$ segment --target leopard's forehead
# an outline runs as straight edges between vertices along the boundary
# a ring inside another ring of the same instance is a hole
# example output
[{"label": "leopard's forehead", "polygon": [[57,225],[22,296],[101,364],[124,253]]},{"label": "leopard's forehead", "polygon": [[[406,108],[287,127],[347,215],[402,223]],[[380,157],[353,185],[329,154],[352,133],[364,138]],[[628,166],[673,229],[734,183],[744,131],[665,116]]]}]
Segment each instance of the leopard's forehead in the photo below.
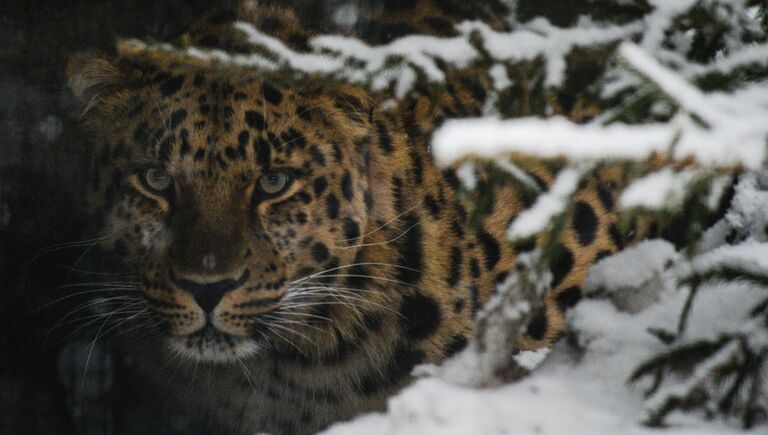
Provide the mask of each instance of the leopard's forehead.
[{"label": "leopard's forehead", "polygon": [[345,144],[334,121],[334,108],[329,98],[311,99],[297,91],[292,84],[278,83],[265,77],[255,76],[239,77],[233,74],[185,69],[155,72],[142,90],[131,96],[124,113],[125,119],[114,126],[118,129],[117,147],[129,148],[131,155],[130,164],[147,164],[160,166],[177,176],[217,176],[223,174],[236,177],[249,177],[268,168],[289,167],[305,170],[325,166],[330,156],[342,154]]}]

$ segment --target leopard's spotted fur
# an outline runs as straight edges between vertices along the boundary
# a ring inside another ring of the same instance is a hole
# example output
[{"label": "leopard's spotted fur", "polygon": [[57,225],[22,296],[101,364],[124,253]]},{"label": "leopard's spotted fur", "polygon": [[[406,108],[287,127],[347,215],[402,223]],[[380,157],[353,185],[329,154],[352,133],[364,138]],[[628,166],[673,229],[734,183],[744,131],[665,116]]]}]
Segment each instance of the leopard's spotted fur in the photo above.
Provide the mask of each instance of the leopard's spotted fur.
[{"label": "leopard's spotted fur", "polygon": [[[533,349],[548,345],[564,332],[564,311],[578,302],[587,268],[599,258],[624,246],[629,231],[620,228],[615,210],[616,194],[635,175],[623,165],[600,165],[583,178],[558,231],[510,244],[506,235],[511,221],[551,185],[565,161],[513,156],[512,160],[533,182],[534,186],[507,178],[497,183],[482,203],[464,201],[452,170],[440,171],[429,156],[425,140],[443,118],[480,115],[490,78],[471,69],[450,72],[443,90],[416,92],[388,114],[378,109],[378,96],[358,87],[312,76],[297,80],[283,74],[199,60],[187,56],[139,50],[124,45],[117,60],[88,55],[72,58],[69,71],[73,91],[85,104],[84,126],[95,149],[91,187],[93,211],[103,219],[104,248],[115,252],[139,274],[141,295],[153,314],[167,328],[127,344],[145,377],[178,398],[242,432],[309,433],[366,411],[381,409],[387,397],[405,385],[415,364],[440,362],[463,348],[471,334],[473,317],[516,266],[518,255],[537,246],[549,251],[552,286],[536,309],[520,341],[523,348]],[[502,29],[501,6],[494,3],[470,13],[457,2],[421,1],[377,21],[369,17],[370,41],[377,44],[414,31],[449,36],[457,19],[481,18]],[[268,6],[238,9],[239,19],[251,20],[298,50],[306,49],[307,37],[316,31],[295,11]],[[243,51],[228,24],[234,16],[219,14],[205,20],[183,39],[189,43]],[[275,196],[259,191],[260,176],[279,170],[291,176],[290,186]],[[168,190],[158,191],[146,184],[147,169],[161,169],[173,179]],[[210,366],[212,376],[194,376],[199,364]]]}]

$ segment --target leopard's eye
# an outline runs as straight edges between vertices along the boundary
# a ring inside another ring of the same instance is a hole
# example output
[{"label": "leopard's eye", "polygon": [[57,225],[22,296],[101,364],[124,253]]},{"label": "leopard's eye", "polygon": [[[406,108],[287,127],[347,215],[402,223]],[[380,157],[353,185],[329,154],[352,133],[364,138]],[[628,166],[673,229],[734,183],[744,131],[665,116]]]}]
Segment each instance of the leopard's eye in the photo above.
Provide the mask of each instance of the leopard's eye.
[{"label": "leopard's eye", "polygon": [[165,190],[170,186],[171,182],[171,177],[165,172],[160,169],[156,168],[149,168],[145,171],[144,178],[145,184],[151,189],[157,192],[161,192]]},{"label": "leopard's eye", "polygon": [[267,195],[274,196],[279,194],[286,190],[290,183],[290,176],[283,172],[271,172],[261,176],[258,180],[258,186],[261,191]]}]

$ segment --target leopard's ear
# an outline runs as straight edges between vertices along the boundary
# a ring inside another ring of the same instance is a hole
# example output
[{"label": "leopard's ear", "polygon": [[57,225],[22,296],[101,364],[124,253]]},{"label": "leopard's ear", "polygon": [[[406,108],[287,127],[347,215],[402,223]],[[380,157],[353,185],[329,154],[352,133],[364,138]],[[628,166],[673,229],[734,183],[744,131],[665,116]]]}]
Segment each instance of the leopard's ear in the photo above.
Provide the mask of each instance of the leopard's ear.
[{"label": "leopard's ear", "polygon": [[104,106],[109,101],[122,89],[127,85],[127,74],[104,56],[92,53],[80,53],[71,56],[68,62],[67,68],[68,84],[74,95],[82,105],[84,114],[96,107]]}]

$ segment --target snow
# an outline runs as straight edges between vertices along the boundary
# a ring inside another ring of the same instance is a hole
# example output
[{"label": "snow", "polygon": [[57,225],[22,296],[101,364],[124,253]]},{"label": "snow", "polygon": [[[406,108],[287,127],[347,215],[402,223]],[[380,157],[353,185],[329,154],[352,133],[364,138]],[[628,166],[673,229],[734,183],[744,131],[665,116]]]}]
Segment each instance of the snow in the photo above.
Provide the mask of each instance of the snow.
[{"label": "snow", "polygon": [[697,64],[688,65],[686,71],[686,75],[691,76],[695,75],[700,76],[709,73],[717,72],[724,74],[731,73],[734,69],[750,64],[763,64],[768,63],[768,45],[763,44],[761,45],[754,45],[746,47],[740,50],[718,58],[708,64],[703,65]]},{"label": "snow", "polygon": [[635,181],[624,191],[620,197],[619,202],[622,208],[640,207],[651,209],[677,208],[680,204],[690,183],[698,175],[693,171],[685,171],[675,172],[670,168],[665,168],[657,172],[650,174]]},{"label": "snow", "polygon": [[[615,124],[603,125],[595,123],[575,124],[563,118],[521,118],[506,120],[488,118],[453,120],[447,122],[433,135],[433,149],[437,163],[445,167],[468,154],[483,157],[495,157],[512,152],[521,152],[544,157],[566,156],[575,159],[597,159],[614,158],[637,159],[649,158],[655,153],[669,153],[677,159],[692,157],[702,164],[715,166],[719,165],[740,164],[750,168],[759,168],[766,160],[766,139],[768,135],[768,107],[764,100],[752,101],[722,94],[706,95],[688,83],[678,74],[663,66],[634,43],[623,43],[619,49],[619,55],[635,69],[654,83],[680,106],[681,114],[668,123],[635,125]],[[702,120],[706,125],[701,125],[687,117],[689,113]]]},{"label": "snow", "polygon": [[512,82],[508,75],[505,67],[501,64],[496,64],[489,69],[489,74],[493,81],[493,85],[494,89],[498,90],[502,90],[506,88],[512,84]]},{"label": "snow", "polygon": [[653,80],[660,88],[690,113],[694,113],[703,119],[708,125],[713,126],[727,121],[726,116],[711,105],[703,93],[691,85],[683,78],[674,72],[664,67],[645,51],[637,45],[630,43],[624,43],[619,47],[618,54],[642,74]]},{"label": "snow", "polygon": [[539,196],[536,202],[532,207],[524,211],[514,220],[507,233],[510,240],[515,240],[531,236],[543,230],[552,218],[560,214],[564,211],[570,197],[575,190],[580,176],[585,172],[586,167],[579,168],[567,168],[560,172],[556,178],[549,192]]},{"label": "snow", "polygon": [[591,267],[584,282],[584,290],[588,294],[600,291],[606,291],[610,292],[625,289],[639,289],[655,276],[661,274],[670,264],[679,259],[679,255],[669,242],[662,240],[645,240],[630,248],[625,249],[621,255],[616,255],[605,258]]},{"label": "snow", "polygon": [[532,370],[539,366],[545,359],[548,354],[549,354],[550,350],[549,348],[543,348],[533,351],[523,351],[516,355],[514,360],[523,367],[529,370]]},{"label": "snow", "polygon": [[402,57],[418,67],[432,80],[439,81],[444,80],[444,75],[433,59],[438,58],[460,67],[465,66],[479,55],[466,38],[462,37],[444,38],[422,35],[409,35],[397,39],[385,45],[377,46],[371,46],[355,38],[339,36],[319,36],[312,39],[310,43],[312,47],[318,50],[328,50],[338,53],[343,57],[349,57],[362,60],[366,63],[366,70],[372,72],[382,69],[387,61],[395,57]]},{"label": "snow", "polygon": [[[648,434],[660,432],[640,426],[637,422],[643,417],[641,392],[623,385],[636,363],[649,356],[658,348],[658,342],[644,330],[650,319],[640,323],[632,316],[619,313],[603,303],[587,303],[579,307],[578,322],[588,323],[592,337],[591,349],[579,365],[563,346],[557,346],[550,357],[534,375],[516,384],[478,390],[456,385],[449,380],[437,378],[422,379],[391,400],[386,413],[363,416],[349,423],[338,424],[324,433],[333,435],[356,434],[471,434],[486,433],[509,434]],[[669,427],[664,434],[734,434],[740,431],[719,424],[681,419],[686,425]]]},{"label": "snow", "polygon": [[[371,87],[375,90],[383,90],[393,81],[396,85],[395,95],[401,99],[411,90],[416,79],[416,68],[426,75],[428,79],[436,82],[443,81],[445,77],[443,71],[438,67],[436,59],[461,68],[480,56],[466,37],[441,38],[424,35],[410,35],[399,38],[387,44],[376,46],[370,45],[356,38],[336,35],[321,35],[310,39],[309,44],[313,52],[306,53],[294,51],[279,39],[262,32],[251,24],[246,22],[238,22],[234,26],[244,33],[248,42],[256,46],[264,47],[272,53],[278,62],[298,71],[329,74],[357,83],[371,82]],[[343,8],[337,11],[336,19],[351,23],[356,19],[355,12]],[[237,62],[247,62],[249,58],[259,59],[261,55],[251,55],[232,59]],[[402,59],[406,60],[393,67],[386,65],[394,59]],[[348,60],[354,60],[359,67],[347,68]]]},{"label": "snow", "polygon": [[[313,53],[301,53],[293,51],[279,40],[260,31],[249,23],[239,22],[235,27],[243,32],[250,43],[267,48],[280,60],[296,70],[311,72],[333,72],[353,82],[363,82],[372,77],[379,77],[378,87],[382,89],[382,73],[397,82],[405,79],[398,74],[416,75],[415,68],[422,72],[430,81],[441,82],[444,78],[444,73],[434,60],[438,59],[447,64],[461,68],[480,58],[481,54],[474,48],[470,40],[473,33],[478,31],[483,37],[483,47],[497,61],[545,58],[547,63],[547,85],[554,86],[562,83],[566,69],[565,56],[575,47],[603,44],[626,39],[641,29],[639,23],[617,26],[599,27],[584,19],[577,28],[563,29],[552,25],[544,19],[537,19],[525,24],[527,28],[508,33],[497,32],[481,22],[464,22],[459,25],[460,36],[443,38],[421,35],[407,35],[383,45],[372,46],[355,38],[335,35],[319,35],[309,40]],[[333,18],[348,25],[356,20],[356,12],[341,8]],[[403,59],[406,66],[388,68],[386,64],[393,59]],[[397,96],[401,98],[412,88],[407,84],[400,84]],[[346,61],[352,59],[362,65],[362,69],[345,68]],[[240,62],[247,61],[241,57]]]},{"label": "snow", "polygon": [[758,288],[753,284],[741,281],[732,281],[730,282],[715,282],[702,286],[698,291],[697,299],[689,315],[686,335],[689,340],[706,339],[711,339],[725,333],[742,331],[746,325],[751,327],[751,322],[744,323],[744,319],[749,318],[749,314],[753,307],[765,297],[765,290]]},{"label": "snow", "polygon": [[330,74],[343,68],[343,61],[334,57],[313,53],[300,53],[293,50],[286,45],[279,39],[262,32],[251,24],[244,22],[239,22],[235,24],[235,28],[243,32],[250,43],[255,45],[259,45],[264,47],[277,55],[280,60],[289,66],[304,71],[318,73],[325,73]]},{"label": "snow", "polygon": [[727,212],[726,219],[728,224],[734,228],[745,230],[753,237],[757,237],[761,240],[765,240],[765,237],[759,237],[765,234],[766,223],[768,223],[768,192],[766,192],[765,187],[768,183],[765,174],[750,174],[742,178],[736,188],[735,196],[732,201],[733,207]]},{"label": "snow", "polygon": [[[353,434],[415,434],[433,433],[463,435],[467,434],[540,434],[649,433],[638,428],[628,431],[624,420],[610,411],[583,400],[580,391],[562,383],[558,377],[550,376],[512,386],[482,390],[471,390],[435,379],[423,379],[390,402],[390,412],[386,415],[373,415],[362,418],[350,424],[341,424],[323,433],[336,435]],[[595,432],[596,427],[605,432]]]},{"label": "snow", "polygon": [[459,166],[456,170],[456,174],[463,186],[469,190],[474,190],[477,185],[477,179],[475,171],[475,166],[473,162],[465,162]]},{"label": "snow", "polygon": [[520,152],[543,157],[566,156],[577,160],[607,158],[643,159],[655,152],[663,152],[669,149],[675,135],[674,129],[664,124],[639,126],[616,124],[605,126],[576,124],[562,117],[555,117],[547,119],[527,117],[505,120],[490,118],[462,119],[447,121],[433,136],[432,143],[434,156],[438,165],[445,167],[469,155],[484,158],[495,158],[511,152]]},{"label": "snow", "polygon": [[512,175],[519,181],[523,183],[535,191],[540,192],[541,189],[534,179],[528,174],[510,161],[503,158],[498,158],[494,162],[499,168],[504,170]]},{"label": "snow", "polygon": [[644,18],[645,28],[643,34],[642,44],[645,49],[650,51],[657,49],[661,46],[666,31],[675,17],[690,9],[696,0],[676,0],[672,1],[666,0],[652,0],[647,2],[653,6],[653,11]]},{"label": "snow", "polygon": [[[454,434],[496,433],[501,434],[653,434],[711,434],[764,433],[764,427],[745,432],[719,422],[706,422],[692,416],[674,414],[664,432],[642,426],[646,406],[652,406],[662,397],[686,386],[678,386],[662,391],[644,403],[641,386],[627,387],[626,381],[640,362],[648,359],[663,349],[663,343],[647,332],[649,328],[675,329],[677,316],[686,302],[686,293],[671,287],[655,287],[657,300],[636,312],[623,310],[608,300],[588,300],[578,304],[568,319],[571,328],[577,331],[583,355],[561,342],[551,350],[547,359],[528,377],[517,383],[493,388],[473,389],[456,383],[455,366],[463,359],[471,359],[472,347],[445,364],[445,368],[433,369],[430,377],[418,381],[390,400],[386,412],[362,416],[350,422],[335,425],[324,433],[331,435],[358,434],[423,434],[427,433]],[[717,337],[721,332],[743,328],[742,320],[761,295],[751,284],[737,282],[704,284],[689,317],[688,339],[693,340]],[[623,288],[627,294],[662,273],[670,279],[680,273],[681,267],[670,267],[669,262],[686,263],[666,241],[649,241],[600,262],[592,273],[591,282],[606,281],[611,288]],[[605,273],[608,268],[621,268],[623,274]],[[705,254],[693,264],[704,263],[712,254]],[[689,380],[697,383],[702,375]],[[745,255],[752,248],[744,248]]]},{"label": "snow", "polygon": [[756,174],[746,174],[742,176],[735,188],[735,194],[731,201],[732,206],[728,211],[723,219],[707,231],[699,242],[697,248],[697,252],[707,252],[724,245],[724,241],[731,232],[741,239],[746,239],[753,242],[768,240],[768,193],[763,186],[768,186],[765,172]]},{"label": "snow", "polygon": [[512,32],[496,32],[483,22],[465,22],[459,25],[459,30],[467,36],[476,31],[482,35],[484,47],[495,60],[531,60],[541,56],[545,58],[547,63],[546,85],[551,86],[559,85],[563,83],[566,67],[565,56],[575,47],[603,44],[625,39],[640,30],[640,26],[636,23],[620,26],[599,27],[587,21],[582,21],[580,26],[565,29],[554,26],[545,19],[537,18],[525,24],[525,28]]},{"label": "snow", "polygon": [[735,246],[725,245],[712,250],[694,259],[692,263],[692,271],[699,273],[705,273],[706,271],[715,270],[732,269],[741,270],[764,276],[768,275],[768,244],[754,241],[748,241]]},{"label": "snow", "polygon": [[726,190],[730,183],[730,180],[728,176],[720,176],[714,178],[710,186],[710,190],[706,200],[706,204],[710,210],[715,210],[717,209],[724,194]]},{"label": "snow", "polygon": [[[462,68],[485,56],[473,46],[472,37],[478,32],[484,39],[480,42],[484,51],[501,64],[507,61],[540,58],[545,59],[547,66],[546,83],[549,87],[563,84],[566,68],[566,56],[573,48],[595,45],[605,45],[628,39],[642,30],[642,23],[635,22],[620,26],[599,26],[587,19],[582,19],[575,28],[560,28],[539,17],[511,32],[497,32],[482,22],[466,21],[458,25],[459,36],[442,38],[424,35],[407,35],[378,46],[371,45],[352,37],[333,35],[319,35],[309,39],[310,52],[297,52],[278,39],[263,32],[248,22],[236,22],[234,27],[242,33],[248,43],[266,50],[268,54],[229,54],[219,50],[190,47],[180,51],[200,59],[273,70],[283,67],[308,73],[323,73],[356,83],[370,83],[374,89],[383,89],[394,82],[397,98],[403,98],[411,88],[418,71],[432,82],[441,82],[446,77],[437,60],[448,66]],[[332,18],[339,26],[352,27],[358,20],[358,11],[352,5],[345,5],[336,10]],[[178,51],[165,44],[146,45],[138,41],[131,41],[146,48],[170,51]],[[502,79],[495,82],[500,86],[506,82]]]}]

